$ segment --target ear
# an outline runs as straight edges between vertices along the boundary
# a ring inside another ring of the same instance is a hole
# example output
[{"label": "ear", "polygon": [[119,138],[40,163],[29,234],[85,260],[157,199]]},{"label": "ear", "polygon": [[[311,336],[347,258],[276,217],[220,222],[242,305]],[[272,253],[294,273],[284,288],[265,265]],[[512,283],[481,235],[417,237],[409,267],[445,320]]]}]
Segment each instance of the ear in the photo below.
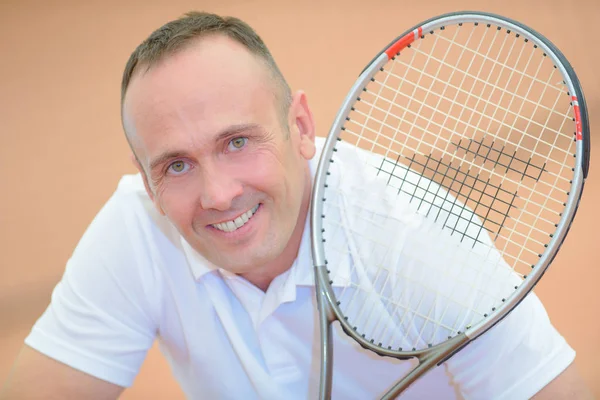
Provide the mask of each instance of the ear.
[{"label": "ear", "polygon": [[313,158],[316,152],[315,141],[315,122],[311,111],[309,107],[306,94],[302,91],[297,91],[292,97],[292,101],[288,116],[288,121],[290,129],[290,135],[295,135],[299,136],[299,150],[301,155],[308,160]]},{"label": "ear", "polygon": [[154,204],[159,213],[164,216],[165,213],[156,198],[154,194],[149,185],[148,177],[145,171],[137,158],[133,152],[130,157],[131,160],[140,173],[143,179],[144,185],[147,193],[149,197]]}]

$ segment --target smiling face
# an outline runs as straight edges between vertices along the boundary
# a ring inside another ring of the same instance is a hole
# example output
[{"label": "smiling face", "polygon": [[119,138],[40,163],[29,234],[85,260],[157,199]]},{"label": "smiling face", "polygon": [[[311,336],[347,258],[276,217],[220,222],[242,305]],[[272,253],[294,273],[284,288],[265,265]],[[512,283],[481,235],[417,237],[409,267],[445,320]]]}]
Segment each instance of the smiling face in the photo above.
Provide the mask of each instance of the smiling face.
[{"label": "smiling face", "polygon": [[294,94],[288,115],[282,117],[276,94],[278,89],[265,65],[238,43],[224,36],[212,35],[201,39],[144,72],[134,75],[125,98],[123,114],[125,129],[146,180],[147,191],[161,213],[165,214],[190,245],[215,265],[246,277],[257,286],[267,286],[273,278],[290,267],[297,253],[309,204],[311,182],[307,160],[314,156],[314,124],[304,93]]}]

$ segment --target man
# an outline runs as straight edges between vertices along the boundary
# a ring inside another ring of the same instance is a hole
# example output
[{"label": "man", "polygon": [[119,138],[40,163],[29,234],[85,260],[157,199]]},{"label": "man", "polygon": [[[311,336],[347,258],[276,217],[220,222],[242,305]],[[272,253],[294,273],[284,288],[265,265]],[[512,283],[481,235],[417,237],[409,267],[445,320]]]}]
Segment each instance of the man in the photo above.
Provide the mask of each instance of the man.
[{"label": "man", "polygon": [[[314,398],[318,389],[319,341],[307,219],[317,148],[313,118],[304,92],[292,94],[266,47],[252,29],[237,19],[202,13],[191,13],[158,29],[134,51],[125,69],[122,88],[122,115],[124,129],[140,175],[123,177],[115,193],[88,228],[67,266],[66,273],[54,292],[50,306],[31,331],[2,395],[1,399],[56,398],[113,399],[132,383],[155,337],[188,398],[274,399],[285,398]],[[574,352],[552,327],[538,299],[533,295],[493,330],[405,391],[406,398],[584,398],[589,395],[572,364]],[[412,366],[411,362],[381,358],[361,350],[358,345],[336,331],[333,398],[376,398]]]}]

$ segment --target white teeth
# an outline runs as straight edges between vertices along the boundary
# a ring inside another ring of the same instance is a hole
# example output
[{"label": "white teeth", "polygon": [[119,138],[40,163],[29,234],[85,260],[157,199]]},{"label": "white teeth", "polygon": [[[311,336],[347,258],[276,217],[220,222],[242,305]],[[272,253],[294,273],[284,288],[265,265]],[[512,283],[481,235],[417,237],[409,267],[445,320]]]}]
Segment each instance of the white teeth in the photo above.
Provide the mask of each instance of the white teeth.
[{"label": "white teeth", "polygon": [[232,222],[235,224],[236,228],[238,228],[244,225],[244,222],[241,216],[237,218]]},{"label": "white teeth", "polygon": [[258,209],[259,205],[256,205],[255,207],[233,220],[225,222],[214,224],[212,226],[222,231],[227,232],[231,232],[245,225]]}]

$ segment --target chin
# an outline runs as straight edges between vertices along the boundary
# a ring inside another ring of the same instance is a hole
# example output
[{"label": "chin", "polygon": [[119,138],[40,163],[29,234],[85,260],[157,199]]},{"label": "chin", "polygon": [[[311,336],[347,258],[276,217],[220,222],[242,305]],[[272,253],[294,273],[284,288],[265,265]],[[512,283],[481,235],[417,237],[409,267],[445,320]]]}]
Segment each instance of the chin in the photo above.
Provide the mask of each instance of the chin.
[{"label": "chin", "polygon": [[276,256],[269,254],[245,254],[241,257],[237,258],[234,260],[228,260],[227,265],[231,266],[231,271],[240,274],[255,271],[262,268],[274,260]]}]

